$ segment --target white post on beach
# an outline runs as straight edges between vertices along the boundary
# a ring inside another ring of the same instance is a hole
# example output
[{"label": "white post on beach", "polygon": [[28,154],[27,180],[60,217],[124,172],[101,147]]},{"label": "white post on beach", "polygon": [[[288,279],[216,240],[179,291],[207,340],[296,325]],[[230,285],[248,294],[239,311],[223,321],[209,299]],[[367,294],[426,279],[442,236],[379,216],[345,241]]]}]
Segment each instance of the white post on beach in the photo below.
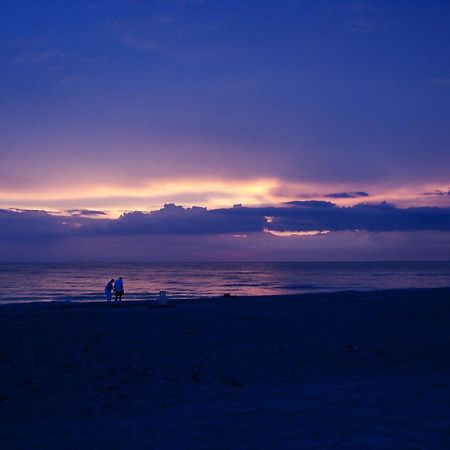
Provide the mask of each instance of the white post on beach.
[{"label": "white post on beach", "polygon": [[167,291],[160,291],[159,293],[159,297],[158,304],[161,305],[167,305],[168,301]]}]

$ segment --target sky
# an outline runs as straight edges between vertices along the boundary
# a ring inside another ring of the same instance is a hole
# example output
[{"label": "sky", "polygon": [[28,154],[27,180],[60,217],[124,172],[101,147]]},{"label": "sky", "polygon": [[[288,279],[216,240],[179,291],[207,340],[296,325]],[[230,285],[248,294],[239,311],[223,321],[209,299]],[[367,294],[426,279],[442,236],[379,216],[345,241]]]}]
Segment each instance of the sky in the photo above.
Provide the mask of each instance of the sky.
[{"label": "sky", "polygon": [[111,260],[168,261],[449,260],[450,254],[450,3],[445,0],[371,1],[231,0],[1,0],[0,9],[0,260]]}]

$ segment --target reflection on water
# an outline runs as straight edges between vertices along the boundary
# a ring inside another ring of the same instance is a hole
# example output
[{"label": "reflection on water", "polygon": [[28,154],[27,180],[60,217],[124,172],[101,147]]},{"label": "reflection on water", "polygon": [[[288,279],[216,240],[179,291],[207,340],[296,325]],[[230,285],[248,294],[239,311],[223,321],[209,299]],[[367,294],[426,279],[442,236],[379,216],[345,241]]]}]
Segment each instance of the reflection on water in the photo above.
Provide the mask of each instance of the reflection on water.
[{"label": "reflection on water", "polygon": [[391,262],[359,263],[139,263],[119,263],[115,264],[103,263],[13,263],[0,263],[0,302],[41,301],[57,300],[78,301],[101,300],[104,285],[112,277],[123,276],[125,281],[126,299],[152,299],[161,290],[167,290],[172,298],[189,298],[217,296],[227,293],[239,295],[260,295],[285,294],[353,289],[358,290],[423,287],[450,287],[450,262],[429,262],[395,263]]}]

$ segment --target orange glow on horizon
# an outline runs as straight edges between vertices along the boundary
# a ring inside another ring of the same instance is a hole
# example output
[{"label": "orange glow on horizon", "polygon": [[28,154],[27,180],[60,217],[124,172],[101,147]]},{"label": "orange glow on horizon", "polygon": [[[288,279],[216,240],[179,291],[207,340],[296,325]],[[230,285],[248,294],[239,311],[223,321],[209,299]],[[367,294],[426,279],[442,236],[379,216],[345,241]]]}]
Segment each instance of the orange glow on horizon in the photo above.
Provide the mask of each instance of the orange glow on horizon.
[{"label": "orange glow on horizon", "polygon": [[134,197],[142,198],[160,196],[175,195],[185,193],[203,193],[208,192],[212,193],[217,192],[235,193],[236,194],[244,192],[248,195],[257,195],[266,194],[277,185],[277,181],[268,179],[255,179],[246,181],[236,180],[188,180],[181,179],[177,180],[159,180],[155,182],[144,183],[133,187],[92,184],[84,187],[82,186],[63,188],[61,190],[49,189],[33,190],[33,195],[29,192],[13,191],[6,191],[0,192],[0,196],[1,200],[27,199],[40,197],[45,200],[63,200],[78,199]]},{"label": "orange glow on horizon", "polygon": [[385,201],[395,203],[398,207],[446,205],[450,204],[450,196],[423,195],[427,192],[448,191],[448,186],[425,185],[417,186],[400,186],[378,185],[367,189],[370,195],[350,198],[333,198],[328,193],[361,191],[355,187],[337,183],[332,184],[288,182],[271,178],[246,179],[245,180],[221,179],[170,179],[154,180],[129,186],[85,183],[79,186],[63,186],[58,190],[46,188],[23,191],[6,190],[0,191],[0,208],[41,209],[57,214],[70,209],[90,209],[103,211],[107,214],[96,218],[110,218],[117,217],[124,212],[137,210],[148,211],[160,209],[165,203],[175,203],[186,207],[203,206],[209,209],[218,208],[228,208],[238,203],[244,206],[281,205],[286,202],[297,200],[302,201],[315,200],[328,201],[341,206],[350,206],[360,203],[378,203]]},{"label": "orange glow on horizon", "polygon": [[35,209],[43,209],[56,213],[64,209],[99,209],[106,212],[109,217],[116,217],[126,211],[143,210],[155,210],[160,208],[166,203],[176,203],[187,207],[196,206],[205,206],[209,208],[229,207],[239,203],[249,206],[258,205],[276,200],[270,193],[279,183],[273,179],[227,180],[213,180],[205,179],[197,180],[175,179],[169,180],[165,179],[133,186],[91,185],[76,187],[66,187],[58,190],[50,189],[36,189],[30,192],[6,191],[0,192],[0,207]]}]

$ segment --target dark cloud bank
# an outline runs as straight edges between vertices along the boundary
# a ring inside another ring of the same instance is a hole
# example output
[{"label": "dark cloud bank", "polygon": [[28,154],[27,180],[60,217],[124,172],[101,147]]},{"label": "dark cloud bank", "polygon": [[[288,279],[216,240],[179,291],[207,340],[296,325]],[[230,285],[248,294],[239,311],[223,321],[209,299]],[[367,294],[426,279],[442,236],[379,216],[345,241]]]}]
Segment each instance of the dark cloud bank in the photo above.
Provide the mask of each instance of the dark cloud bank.
[{"label": "dark cloud bank", "polygon": [[361,204],[349,207],[341,207],[327,201],[293,201],[279,207],[245,207],[238,205],[231,208],[209,210],[201,207],[186,208],[170,204],[157,211],[149,212],[133,212],[124,214],[116,219],[96,219],[91,216],[101,216],[103,212],[97,211],[93,214],[74,212],[67,216],[53,215],[45,211],[0,210],[0,241],[29,241],[40,242],[67,237],[89,237],[167,235],[210,235],[251,233],[265,231],[349,231],[362,230],[372,232],[399,231],[450,231],[450,208],[428,207],[414,207],[402,209],[390,204]]}]

